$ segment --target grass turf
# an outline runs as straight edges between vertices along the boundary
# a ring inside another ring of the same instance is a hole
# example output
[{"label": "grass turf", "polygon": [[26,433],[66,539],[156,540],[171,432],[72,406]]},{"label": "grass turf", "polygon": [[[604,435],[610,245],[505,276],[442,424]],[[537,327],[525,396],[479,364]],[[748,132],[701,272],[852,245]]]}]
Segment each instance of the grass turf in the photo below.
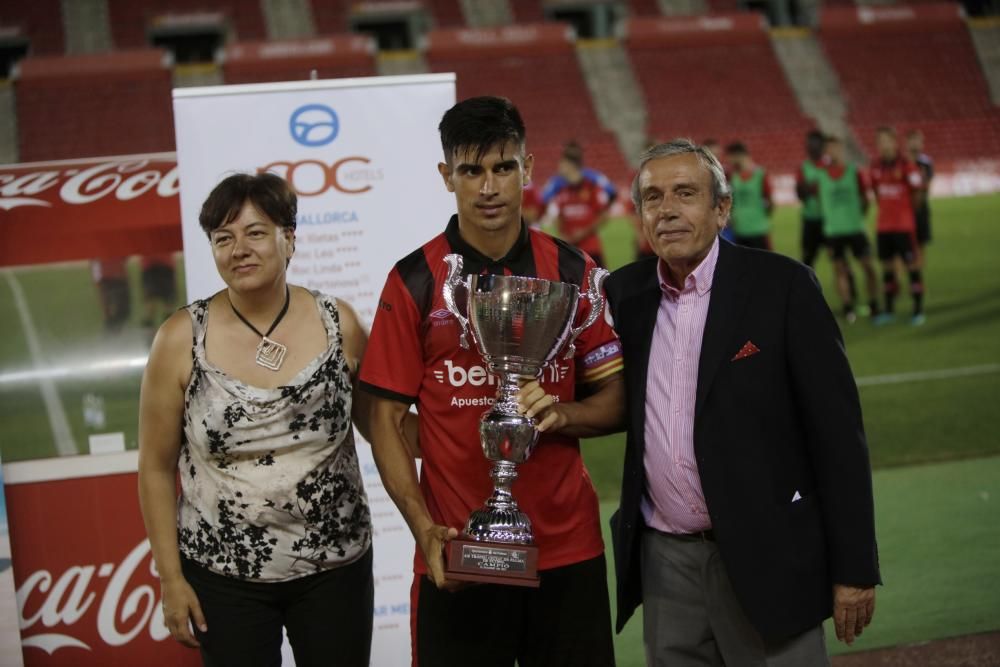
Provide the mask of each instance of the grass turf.
[{"label": "grass turf", "polygon": [[[1000,599],[992,582],[1000,581],[1000,506],[1000,456],[984,459],[879,471],[874,476],[877,527],[884,585],[878,589],[875,621],[850,648],[836,640],[827,622],[828,648],[835,654],[917,642],[996,629],[1000,618]],[[615,639],[618,667],[638,667],[644,665],[640,611]],[[607,522],[617,503],[607,502],[601,504],[607,542]],[[614,591],[614,573],[609,571],[609,591]]]},{"label": "grass turf", "polygon": [[[885,586],[880,592],[877,622],[854,647],[863,649],[1000,628],[1000,603],[989,582],[1000,581],[1000,538],[997,506],[1000,459],[988,459],[884,470],[875,473],[876,507]],[[864,321],[844,328],[845,340],[853,368],[859,377],[1000,363],[1000,275],[996,270],[1000,233],[1000,195],[933,201],[935,241],[930,248],[926,273],[928,324],[918,329],[900,323],[875,330]],[[1000,373],[862,387],[861,396],[874,467],[882,469],[1000,453],[1000,417],[995,398],[1000,392]],[[14,271],[27,296],[46,357],[87,354],[103,336],[96,292],[84,263]],[[0,449],[6,461],[55,455],[51,435],[37,383],[0,383]],[[78,447],[83,451],[90,428],[82,421],[82,396],[89,391],[103,395],[108,423],[99,431],[122,431],[130,448],[135,446],[139,372],[119,376],[62,381],[57,384]],[[605,521],[615,506],[620,483],[624,437],[618,435],[584,442],[584,455],[602,502]],[[0,373],[27,367],[28,349],[9,287],[0,280]],[[630,260],[634,236],[627,220],[611,221],[602,234],[609,264],[615,268]],[[798,215],[796,209],[777,209],[773,238],[776,250],[797,257]],[[621,666],[642,665],[641,621],[634,618],[616,643]],[[129,263],[133,303],[129,346],[146,334],[137,327],[141,314],[138,267]],[[817,272],[833,308],[838,311],[828,259],[818,261]],[[113,339],[102,348],[121,351],[125,345]],[[907,296],[900,299],[900,313],[910,308]],[[835,653],[844,649],[830,641]]]}]

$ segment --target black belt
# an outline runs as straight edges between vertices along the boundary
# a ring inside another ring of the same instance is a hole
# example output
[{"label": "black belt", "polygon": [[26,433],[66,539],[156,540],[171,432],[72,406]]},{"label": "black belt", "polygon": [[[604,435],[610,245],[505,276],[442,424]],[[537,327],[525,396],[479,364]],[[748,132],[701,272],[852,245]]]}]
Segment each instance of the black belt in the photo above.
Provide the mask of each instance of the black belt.
[{"label": "black belt", "polygon": [[713,530],[709,529],[704,531],[699,531],[691,533],[669,533],[663,532],[662,534],[679,540],[693,542],[714,542],[716,541]]}]

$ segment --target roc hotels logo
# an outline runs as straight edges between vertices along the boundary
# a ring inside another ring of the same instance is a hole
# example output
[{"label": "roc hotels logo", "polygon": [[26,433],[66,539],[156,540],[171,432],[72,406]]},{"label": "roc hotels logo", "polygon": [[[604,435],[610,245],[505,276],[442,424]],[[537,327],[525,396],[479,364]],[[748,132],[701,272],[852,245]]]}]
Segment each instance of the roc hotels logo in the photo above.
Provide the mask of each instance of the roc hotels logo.
[{"label": "roc hotels logo", "polygon": [[299,144],[308,147],[319,147],[327,145],[335,140],[339,132],[339,119],[335,111],[327,105],[313,103],[301,106],[292,113],[289,121],[291,136]]}]

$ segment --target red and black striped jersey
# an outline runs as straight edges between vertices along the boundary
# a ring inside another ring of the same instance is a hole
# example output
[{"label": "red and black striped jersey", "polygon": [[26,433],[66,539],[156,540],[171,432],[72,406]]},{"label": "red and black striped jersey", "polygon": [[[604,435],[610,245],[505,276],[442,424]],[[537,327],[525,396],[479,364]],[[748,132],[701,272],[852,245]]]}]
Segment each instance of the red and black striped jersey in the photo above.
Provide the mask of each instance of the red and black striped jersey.
[{"label": "red and black striped jersey", "polygon": [[[522,224],[520,236],[506,256],[496,261],[484,256],[461,239],[456,215],[444,232],[398,262],[390,272],[381,295],[360,374],[361,387],[378,396],[417,405],[420,419],[419,439],[422,452],[421,489],[434,522],[462,529],[472,510],[480,508],[491,493],[490,465],[480,448],[478,430],[479,417],[492,405],[498,384],[474,346],[467,350],[459,346],[460,324],[444,305],[442,288],[449,269],[443,258],[450,253],[462,254],[464,273],[488,273],[526,276],[576,284],[586,291],[593,259],[568,244]],[[519,504],[531,519],[539,555],[539,569],[548,569],[582,561],[603,554],[596,493],[581,458],[578,439],[544,432],[529,460],[519,466],[513,489]],[[563,401],[573,401],[578,384],[592,383],[622,371],[621,347],[607,317],[601,317],[578,338],[573,360],[558,359],[544,371],[541,381],[545,390]],[[418,548],[415,561],[416,572],[425,573],[425,566]],[[576,323],[586,317],[589,304],[582,300]]]}]

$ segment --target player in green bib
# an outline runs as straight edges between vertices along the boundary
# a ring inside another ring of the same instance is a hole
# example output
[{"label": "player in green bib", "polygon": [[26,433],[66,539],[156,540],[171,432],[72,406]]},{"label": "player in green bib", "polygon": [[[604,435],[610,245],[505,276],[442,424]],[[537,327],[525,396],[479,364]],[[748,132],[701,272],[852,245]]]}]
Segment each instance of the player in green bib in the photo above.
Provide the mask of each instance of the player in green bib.
[{"label": "player in green bib", "polygon": [[726,147],[726,155],[733,169],[730,179],[733,201],[730,217],[735,243],[749,247],[770,250],[770,218],[773,207],[770,180],[764,168],[755,164],[745,145],[740,142],[734,142]]},{"label": "player in green bib", "polygon": [[829,161],[827,167],[818,174],[817,191],[823,223],[823,234],[829,247],[834,266],[838,293],[843,301],[844,317],[850,323],[856,321],[853,277],[847,258],[847,249],[862,266],[865,275],[871,317],[879,315],[878,300],[878,283],[871,257],[871,247],[866,234],[865,226],[868,203],[867,193],[868,189],[863,177],[856,167],[845,160],[843,143],[835,137],[828,137],[825,148]]},{"label": "player in green bib", "polygon": [[802,204],[801,214],[802,222],[801,235],[802,263],[812,267],[820,249],[824,243],[822,212],[818,196],[818,183],[820,175],[825,171],[827,159],[824,154],[826,137],[821,131],[814,129],[807,132],[805,146],[807,157],[802,163],[796,177],[796,193]]}]

